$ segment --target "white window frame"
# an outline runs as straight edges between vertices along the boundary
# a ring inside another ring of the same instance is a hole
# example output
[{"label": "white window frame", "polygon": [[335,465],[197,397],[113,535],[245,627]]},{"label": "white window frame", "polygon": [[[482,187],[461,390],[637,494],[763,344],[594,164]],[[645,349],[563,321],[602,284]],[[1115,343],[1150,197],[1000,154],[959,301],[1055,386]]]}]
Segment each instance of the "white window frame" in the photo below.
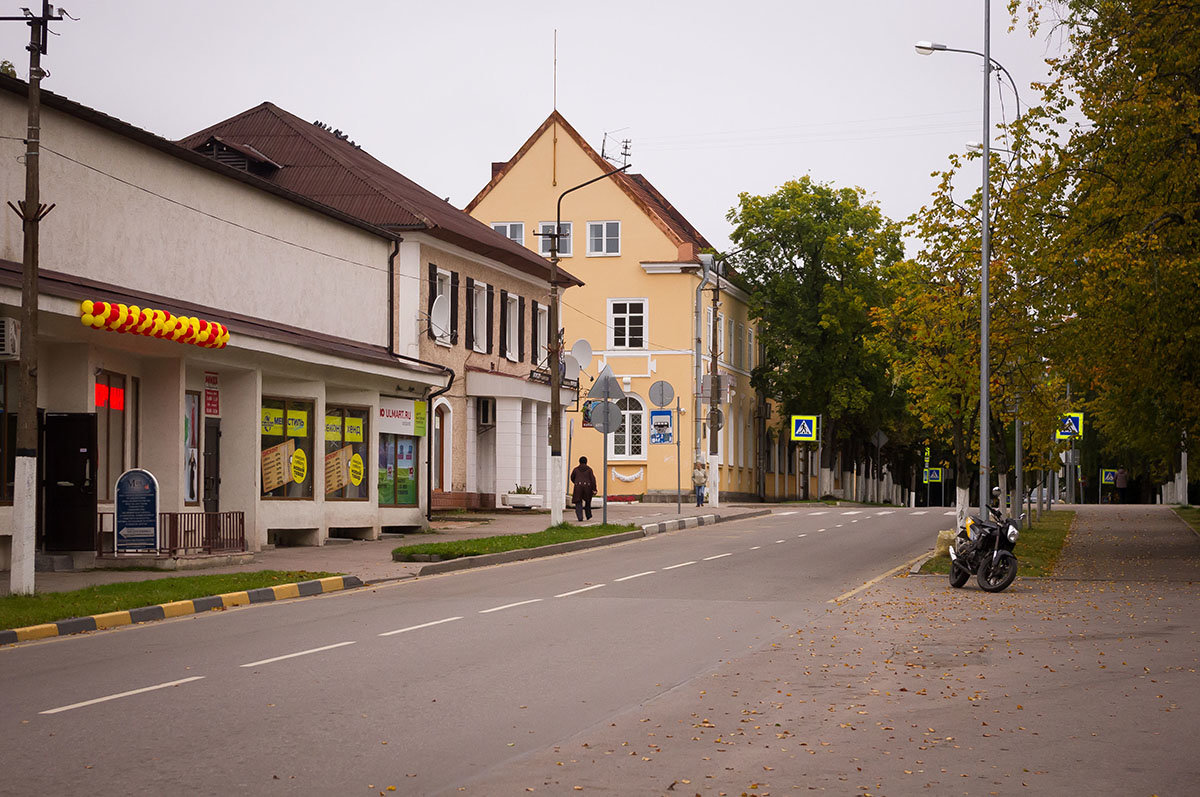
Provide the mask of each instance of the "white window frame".
[{"label": "white window frame", "polygon": [[754,332],[753,328],[747,328],[747,355],[746,370],[751,372],[754,368],[755,353],[754,344]]},{"label": "white window frame", "polygon": [[[611,349],[640,351],[648,348],[649,331],[648,326],[648,299],[643,297],[629,297],[625,298],[607,298],[607,347]],[[641,303],[641,325],[642,329],[640,346],[629,345],[629,319],[637,314],[626,311],[621,317],[625,319],[625,332],[626,344],[618,345],[615,340],[616,320],[617,316],[614,311],[614,305],[619,303],[624,304]]]},{"label": "white window frame", "polygon": [[[728,328],[723,330],[725,334],[722,341],[722,348],[724,351],[724,343],[727,342],[732,346],[734,342],[734,335],[735,323],[734,318],[730,317],[725,319],[725,326]],[[727,351],[725,357],[725,363],[733,365],[733,351]]]},{"label": "white window frame", "polygon": [[[622,408],[622,420],[618,429],[608,436],[609,457],[610,461],[647,461],[647,426],[648,416],[646,402],[632,392],[626,394],[626,398],[617,402],[619,407],[623,404],[636,402],[640,409]],[[637,415],[641,433],[635,437],[631,432],[632,426],[628,418]],[[624,443],[625,453],[618,453],[618,443]],[[631,453],[635,445],[640,449],[637,453]]]},{"label": "white window frame", "polygon": [[729,361],[728,357],[728,353],[726,349],[726,337],[725,333],[726,323],[725,317],[723,313],[718,313],[718,361],[726,363]]},{"label": "white window frame", "polygon": [[740,369],[744,369],[744,353],[745,325],[739,322],[736,327],[735,350],[735,366]]},{"label": "white window frame", "polygon": [[[451,283],[452,279],[451,272],[438,267],[436,271],[436,288],[435,299],[445,296],[448,304],[451,300]],[[447,347],[451,347],[451,335],[448,329],[445,334],[439,335],[435,335],[435,343]],[[452,317],[452,311],[449,307],[447,318]]]},{"label": "white window frame", "polygon": [[548,325],[548,307],[539,305],[535,322],[538,336],[537,366],[547,362],[548,356],[548,336],[549,332]]},{"label": "white window frame", "polygon": [[505,358],[512,362],[518,362],[520,347],[519,333],[520,309],[519,297],[510,293],[507,297],[507,309],[506,328],[502,331],[505,336]]},{"label": "white window frame", "polygon": [[[524,247],[525,235],[524,230],[525,226],[524,222],[493,222],[491,225],[492,229],[502,234],[506,237]],[[515,229],[519,234],[514,237],[513,233]]]},{"label": "white window frame", "polygon": [[[587,221],[587,257],[616,257],[621,255],[621,222],[617,220],[604,220],[600,221]],[[592,230],[595,225],[599,225],[602,233],[601,238],[601,251],[593,251],[592,243],[593,239]],[[609,242],[613,239],[609,234],[609,224],[616,224],[616,252],[607,251]]]},{"label": "white window frame", "polygon": [[[571,257],[573,252],[573,223],[569,221],[562,221],[559,227],[559,250],[558,254],[560,258]],[[543,234],[539,234],[539,252],[542,256],[549,257],[551,253],[551,240],[549,236]],[[539,233],[545,233],[554,229],[554,222],[547,221],[538,223]]]},{"label": "white window frame", "polygon": [[473,335],[472,350],[478,353],[486,353],[487,349],[488,328],[487,321],[487,296],[488,284],[476,281],[473,285]]}]

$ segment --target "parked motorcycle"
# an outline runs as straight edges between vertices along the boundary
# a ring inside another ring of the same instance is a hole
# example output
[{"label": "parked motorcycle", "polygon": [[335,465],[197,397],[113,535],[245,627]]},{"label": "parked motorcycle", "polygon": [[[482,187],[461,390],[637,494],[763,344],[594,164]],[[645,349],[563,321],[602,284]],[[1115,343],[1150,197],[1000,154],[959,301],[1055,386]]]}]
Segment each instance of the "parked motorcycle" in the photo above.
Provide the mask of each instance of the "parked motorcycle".
[{"label": "parked motorcycle", "polygon": [[[1017,575],[1018,561],[1012,551],[1019,536],[1017,521],[1010,517],[1006,517],[990,504],[986,508],[990,521],[978,515],[969,517],[960,529],[950,550],[951,564],[949,578],[951,587],[961,588],[972,574],[976,575],[980,588],[988,592],[999,592],[1009,587]],[[992,493],[999,494],[997,487]]]}]

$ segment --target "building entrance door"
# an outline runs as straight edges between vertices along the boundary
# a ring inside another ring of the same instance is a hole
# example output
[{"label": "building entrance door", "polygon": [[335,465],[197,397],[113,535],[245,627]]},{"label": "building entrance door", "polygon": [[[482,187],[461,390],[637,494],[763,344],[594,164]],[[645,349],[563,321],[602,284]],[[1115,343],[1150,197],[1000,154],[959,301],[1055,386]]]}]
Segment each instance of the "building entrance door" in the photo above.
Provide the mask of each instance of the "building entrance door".
[{"label": "building entrance door", "polygon": [[219,468],[220,458],[220,442],[221,434],[219,418],[205,417],[204,422],[204,432],[202,462],[203,466],[203,486],[202,490],[203,512],[219,512],[220,472]]},{"label": "building entrance door", "polygon": [[92,413],[45,413],[42,446],[42,514],[45,549],[49,552],[94,550],[97,515],[97,416]]}]

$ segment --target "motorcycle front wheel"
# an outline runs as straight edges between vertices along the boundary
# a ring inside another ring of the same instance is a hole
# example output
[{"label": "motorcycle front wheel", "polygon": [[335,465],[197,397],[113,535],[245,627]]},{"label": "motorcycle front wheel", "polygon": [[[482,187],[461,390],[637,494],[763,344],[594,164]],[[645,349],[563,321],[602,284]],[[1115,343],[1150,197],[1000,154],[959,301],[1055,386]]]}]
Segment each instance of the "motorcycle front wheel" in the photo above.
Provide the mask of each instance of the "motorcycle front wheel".
[{"label": "motorcycle front wheel", "polygon": [[989,555],[980,565],[977,576],[977,580],[981,589],[988,592],[999,592],[1011,585],[1017,573],[1018,562],[1015,556],[1007,551],[1000,551],[994,563]]},{"label": "motorcycle front wheel", "polygon": [[961,588],[966,583],[970,576],[970,572],[967,568],[955,561],[951,561],[949,576],[949,583],[952,588]]}]

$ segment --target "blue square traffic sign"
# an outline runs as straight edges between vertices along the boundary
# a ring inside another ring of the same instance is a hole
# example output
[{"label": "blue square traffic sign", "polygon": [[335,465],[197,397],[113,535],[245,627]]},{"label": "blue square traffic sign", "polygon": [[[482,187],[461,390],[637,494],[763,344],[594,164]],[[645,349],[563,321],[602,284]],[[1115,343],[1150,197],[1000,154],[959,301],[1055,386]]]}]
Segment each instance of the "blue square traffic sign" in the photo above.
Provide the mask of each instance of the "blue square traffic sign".
[{"label": "blue square traffic sign", "polygon": [[813,442],[817,441],[817,422],[818,416],[794,415],[791,418],[791,440]]}]

